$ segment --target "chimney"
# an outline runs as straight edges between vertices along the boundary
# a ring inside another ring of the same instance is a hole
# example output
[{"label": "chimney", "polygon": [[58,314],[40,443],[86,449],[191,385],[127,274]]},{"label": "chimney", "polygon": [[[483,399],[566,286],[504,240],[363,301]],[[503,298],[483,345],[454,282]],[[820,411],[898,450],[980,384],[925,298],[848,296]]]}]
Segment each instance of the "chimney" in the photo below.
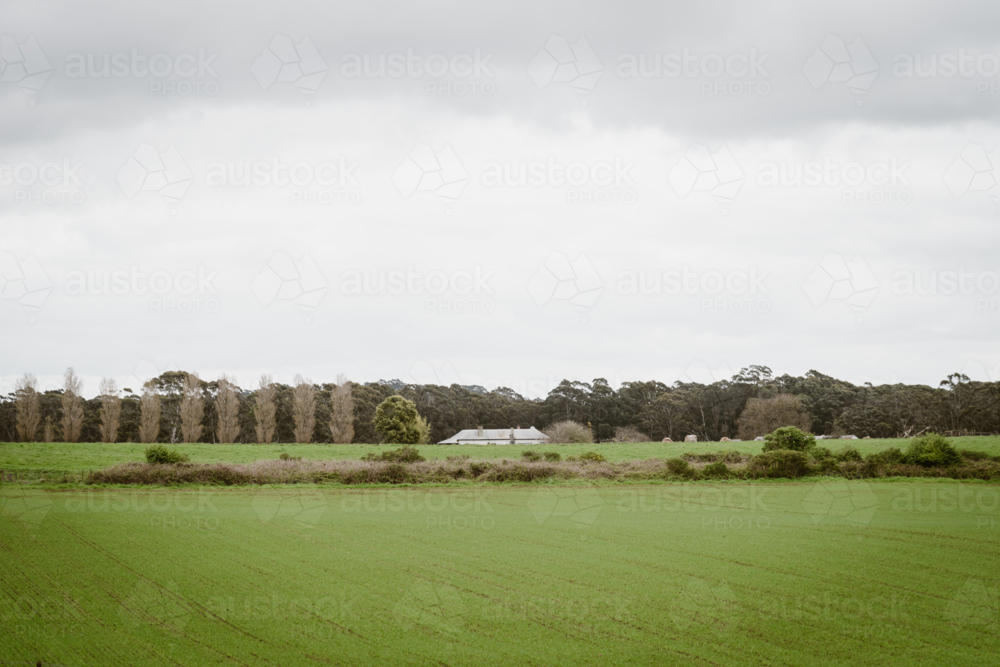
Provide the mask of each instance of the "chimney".
[{"label": "chimney", "polygon": [[484,437],[484,430],[482,426],[478,427],[477,435],[480,439]]}]

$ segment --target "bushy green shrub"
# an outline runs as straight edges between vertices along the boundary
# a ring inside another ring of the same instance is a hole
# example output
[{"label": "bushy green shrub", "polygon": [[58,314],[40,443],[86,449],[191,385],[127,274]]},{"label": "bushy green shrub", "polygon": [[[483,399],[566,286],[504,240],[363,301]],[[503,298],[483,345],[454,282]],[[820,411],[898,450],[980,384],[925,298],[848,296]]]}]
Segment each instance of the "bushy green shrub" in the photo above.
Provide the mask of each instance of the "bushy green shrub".
[{"label": "bushy green shrub", "polygon": [[824,474],[834,474],[839,472],[839,465],[837,460],[832,456],[822,458],[817,460],[817,472]]},{"label": "bushy green shrub", "polygon": [[879,452],[873,452],[866,457],[865,461],[877,465],[888,465],[900,463],[904,457],[903,452],[897,448],[889,448]]},{"label": "bushy green shrub", "polygon": [[717,461],[706,466],[701,472],[707,477],[720,477],[724,478],[732,475],[732,471],[727,467],[725,463],[721,461]]},{"label": "bushy green shrub", "polygon": [[736,450],[727,450],[729,451],[722,452],[718,459],[719,462],[730,463],[740,463],[743,461],[744,455]]},{"label": "bushy green shrub", "polygon": [[928,433],[915,439],[910,443],[904,456],[904,463],[926,467],[947,467],[960,463],[961,458],[957,450],[941,435],[934,433]]},{"label": "bushy green shrub", "polygon": [[753,457],[750,461],[748,468],[751,474],[756,477],[783,478],[793,478],[802,476],[808,469],[806,456],[803,452],[794,450],[772,450]]},{"label": "bushy green shrub", "polygon": [[472,462],[469,466],[470,473],[475,477],[479,477],[494,467],[494,464],[486,462]]},{"label": "bushy green shrub", "polygon": [[427,461],[416,448],[409,446],[405,446],[400,448],[379,453],[371,452],[363,456],[361,460],[368,461],[381,461],[407,463],[420,462]]},{"label": "bushy green shrub", "polygon": [[992,456],[985,452],[981,451],[975,451],[964,449],[958,450],[960,456],[964,459],[972,461],[997,460],[1000,460],[1000,457]]},{"label": "bushy green shrub", "polygon": [[809,454],[817,461],[821,461],[834,458],[833,454],[829,448],[822,446],[815,446],[809,450]]},{"label": "bushy green shrub", "polygon": [[409,475],[406,466],[398,462],[393,462],[386,466],[382,469],[374,472],[375,481],[380,483],[399,484],[409,481]]},{"label": "bushy green shrub", "polygon": [[789,426],[779,428],[764,437],[763,452],[782,450],[789,450],[803,452],[807,451],[815,446],[815,438],[812,434],[806,433],[793,426]]},{"label": "bushy green shrub", "polygon": [[532,450],[525,450],[521,455],[524,460],[530,462],[536,462],[542,460],[542,455]]},{"label": "bushy green shrub", "polygon": [[844,462],[848,461],[857,462],[862,460],[862,457],[859,451],[855,448],[849,445],[844,447],[833,455],[838,462]]},{"label": "bushy green shrub", "polygon": [[602,462],[606,460],[604,456],[598,453],[593,451],[589,451],[582,454],[578,457],[581,461],[596,462]]},{"label": "bushy green shrub", "polygon": [[743,454],[734,450],[730,450],[722,452],[686,452],[679,457],[688,461],[703,462],[710,463],[720,461],[728,463],[739,463],[743,461]]},{"label": "bushy green shrub", "polygon": [[147,462],[151,464],[172,464],[186,462],[190,459],[176,450],[169,449],[162,445],[154,444],[145,449],[145,455]]},{"label": "bushy green shrub", "polygon": [[561,455],[557,452],[545,452],[544,455],[545,460],[549,462],[559,462],[561,459]]},{"label": "bushy green shrub", "polygon": [[670,474],[688,478],[694,475],[694,471],[686,460],[679,458],[674,458],[666,460],[666,466]]}]

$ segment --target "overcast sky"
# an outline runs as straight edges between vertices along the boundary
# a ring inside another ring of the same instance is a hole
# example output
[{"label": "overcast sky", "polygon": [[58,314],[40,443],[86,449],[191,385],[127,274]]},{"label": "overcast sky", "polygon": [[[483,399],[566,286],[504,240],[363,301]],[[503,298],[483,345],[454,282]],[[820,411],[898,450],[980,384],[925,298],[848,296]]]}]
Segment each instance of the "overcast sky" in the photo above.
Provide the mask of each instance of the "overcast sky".
[{"label": "overcast sky", "polygon": [[167,369],[195,370],[206,380],[228,372],[249,388],[263,371],[286,383],[298,372],[319,383],[337,378],[509,386],[528,396],[542,396],[560,380],[718,380],[752,363],[795,375],[813,369],[857,383],[937,383],[951,371],[1000,380],[1000,126],[1000,5],[993,3],[805,2],[569,3],[243,3],[212,8],[201,2],[143,3],[24,2],[3,3],[0,147],[0,389],[6,394],[24,371],[37,374],[42,389],[56,388],[65,367],[75,366],[91,396],[103,375],[137,391],[142,381]]}]

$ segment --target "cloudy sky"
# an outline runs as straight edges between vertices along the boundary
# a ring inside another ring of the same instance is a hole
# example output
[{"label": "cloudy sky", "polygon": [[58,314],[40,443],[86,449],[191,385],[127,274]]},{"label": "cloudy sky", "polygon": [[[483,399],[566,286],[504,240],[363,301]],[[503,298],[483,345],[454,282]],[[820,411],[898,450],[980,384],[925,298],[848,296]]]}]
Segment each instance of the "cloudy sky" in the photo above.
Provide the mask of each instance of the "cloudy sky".
[{"label": "cloudy sky", "polygon": [[1,391],[30,371],[49,389],[72,364],[93,394],[102,375],[138,391],[140,381],[170,368],[196,371],[207,380],[228,372],[249,388],[262,371],[288,383],[297,372],[320,383],[337,377],[509,386],[528,396],[543,395],[560,380],[717,380],[753,363],[796,375],[814,369],[855,382],[933,384],[955,371],[1000,380],[1000,151],[1000,6],[995,3],[741,2],[629,3],[502,3],[246,3],[212,8],[196,2],[159,3],[4,2],[0,94],[0,241]]}]

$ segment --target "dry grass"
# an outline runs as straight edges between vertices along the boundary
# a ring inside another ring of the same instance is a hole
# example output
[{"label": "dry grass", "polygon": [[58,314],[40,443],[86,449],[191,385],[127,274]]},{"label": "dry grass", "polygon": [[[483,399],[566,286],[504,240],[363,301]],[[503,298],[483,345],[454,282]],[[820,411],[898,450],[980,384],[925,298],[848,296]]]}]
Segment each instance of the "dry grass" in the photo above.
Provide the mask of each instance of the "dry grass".
[{"label": "dry grass", "polygon": [[[482,482],[530,482],[549,479],[632,481],[654,480],[743,479],[772,476],[755,467],[750,457],[722,453],[714,457],[704,456],[681,459],[653,459],[623,462],[471,460],[458,458],[410,463],[386,461],[331,460],[327,461],[280,460],[263,460],[248,464],[165,464],[125,463],[89,473],[85,481],[89,484],[175,485],[182,484],[246,485],[312,483],[355,484],[398,484],[447,483],[458,480]],[[941,477],[992,480],[1000,479],[1000,461],[965,461],[962,465],[949,468],[925,468],[910,465],[863,462],[827,462],[812,462],[798,473],[853,478],[896,477]]]},{"label": "dry grass", "polygon": [[330,461],[279,460],[258,461],[251,464],[163,464],[125,463],[89,473],[85,481],[90,484],[148,484],[165,485],[190,483],[232,485],[263,484],[322,483],[359,484],[444,483],[456,480],[472,480],[486,482],[527,482],[552,478],[563,479],[607,479],[612,480],[664,478],[668,476],[666,465],[662,460],[653,460],[618,463],[491,461],[457,460],[408,463],[373,461],[334,460]]}]

